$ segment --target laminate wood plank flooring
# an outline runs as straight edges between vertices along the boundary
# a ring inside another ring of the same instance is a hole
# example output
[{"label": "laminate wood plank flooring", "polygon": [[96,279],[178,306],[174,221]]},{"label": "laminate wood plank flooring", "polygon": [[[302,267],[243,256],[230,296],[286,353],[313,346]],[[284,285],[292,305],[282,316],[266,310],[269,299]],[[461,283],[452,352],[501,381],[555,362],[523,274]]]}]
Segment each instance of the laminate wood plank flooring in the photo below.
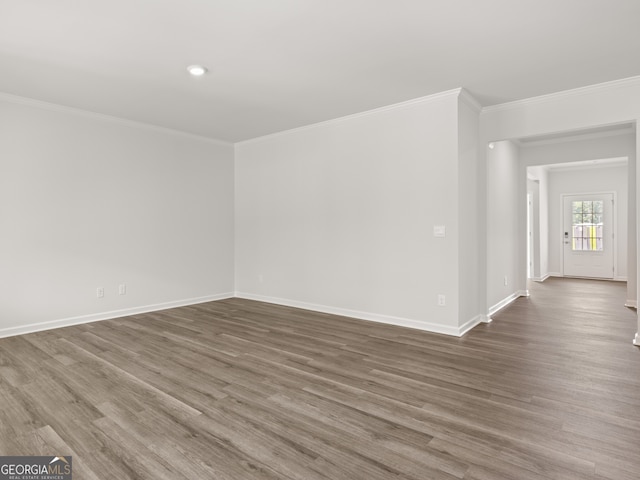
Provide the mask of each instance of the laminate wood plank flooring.
[{"label": "laminate wood plank flooring", "polygon": [[7,338],[0,340],[0,455],[73,455],[74,479],[357,480],[489,479],[494,480],[623,480],[640,478],[640,350],[631,343],[637,324],[635,311],[623,307],[627,287],[622,283],[574,279],[552,279],[531,286],[532,297],[519,299],[494,316],[494,323],[478,325],[462,339],[243,299],[231,299]]}]

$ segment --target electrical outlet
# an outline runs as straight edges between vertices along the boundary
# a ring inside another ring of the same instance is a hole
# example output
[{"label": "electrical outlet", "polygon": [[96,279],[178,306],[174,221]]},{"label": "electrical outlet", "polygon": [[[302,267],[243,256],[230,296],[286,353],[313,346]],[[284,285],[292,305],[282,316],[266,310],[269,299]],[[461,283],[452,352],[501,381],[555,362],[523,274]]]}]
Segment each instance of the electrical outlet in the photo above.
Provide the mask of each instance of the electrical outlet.
[{"label": "electrical outlet", "polygon": [[505,274],[504,279],[504,286],[507,286],[508,284],[508,278]]},{"label": "electrical outlet", "polygon": [[119,287],[119,295],[125,295],[126,293],[126,284],[120,284]]},{"label": "electrical outlet", "polygon": [[97,298],[103,298],[104,296],[104,288],[102,287],[97,287],[96,292]]},{"label": "electrical outlet", "polygon": [[445,306],[446,304],[446,299],[445,295],[441,294],[438,294],[437,301],[438,306]]}]

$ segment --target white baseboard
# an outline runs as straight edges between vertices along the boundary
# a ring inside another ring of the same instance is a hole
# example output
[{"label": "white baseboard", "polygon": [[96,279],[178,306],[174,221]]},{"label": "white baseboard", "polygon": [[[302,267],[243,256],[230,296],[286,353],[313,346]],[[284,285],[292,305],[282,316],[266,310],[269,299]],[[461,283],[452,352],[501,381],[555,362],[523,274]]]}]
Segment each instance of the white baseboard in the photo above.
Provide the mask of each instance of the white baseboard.
[{"label": "white baseboard", "polygon": [[491,319],[485,315],[478,315],[467,322],[458,329],[460,333],[456,336],[462,336],[481,323],[490,323]]},{"label": "white baseboard", "polygon": [[549,274],[547,274],[541,277],[532,277],[531,280],[537,282],[541,283],[545,281],[552,275]]},{"label": "white baseboard", "polygon": [[626,300],[625,304],[623,305],[626,307],[638,309],[638,304],[637,300]]},{"label": "white baseboard", "polygon": [[308,310],[335,315],[376,322],[416,329],[424,331],[460,337],[480,323],[488,321],[484,315],[478,315],[459,327],[454,327],[423,321],[359,311],[304,302],[282,298],[259,295],[243,292],[235,292],[235,297]]},{"label": "white baseboard", "polygon": [[580,279],[606,280],[611,281],[628,282],[628,276],[615,276],[611,278],[585,277],[565,275],[560,273],[554,272],[548,274],[547,277],[573,278]]},{"label": "white baseboard", "polygon": [[225,293],[175,301],[111,311],[56,320],[0,329],[0,338],[13,336],[81,324],[133,315],[137,314],[163,310],[172,308],[225,299],[233,297],[233,292]]},{"label": "white baseboard", "polygon": [[493,315],[513,302],[517,299],[521,297],[529,297],[529,290],[520,290],[513,293],[504,299],[500,301],[491,307],[489,309],[488,315],[489,319]]},{"label": "white baseboard", "polygon": [[459,327],[454,327],[423,321],[327,306],[279,298],[239,292],[225,293],[124,309],[79,316],[0,329],[0,338],[8,337],[82,324],[174,308],[236,297],[309,310],[336,315],[416,329],[433,333],[437,333],[460,337],[481,323],[489,323],[493,320],[487,315],[477,315]]}]

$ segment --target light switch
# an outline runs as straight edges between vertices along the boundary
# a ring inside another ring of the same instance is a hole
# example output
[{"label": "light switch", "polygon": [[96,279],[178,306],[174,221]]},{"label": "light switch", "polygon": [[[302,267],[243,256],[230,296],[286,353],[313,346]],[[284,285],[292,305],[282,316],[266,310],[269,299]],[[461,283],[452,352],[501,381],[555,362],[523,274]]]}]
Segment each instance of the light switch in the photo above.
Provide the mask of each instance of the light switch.
[{"label": "light switch", "polygon": [[446,230],[445,226],[440,226],[436,225],[435,227],[434,225],[434,237],[445,237],[446,235]]}]

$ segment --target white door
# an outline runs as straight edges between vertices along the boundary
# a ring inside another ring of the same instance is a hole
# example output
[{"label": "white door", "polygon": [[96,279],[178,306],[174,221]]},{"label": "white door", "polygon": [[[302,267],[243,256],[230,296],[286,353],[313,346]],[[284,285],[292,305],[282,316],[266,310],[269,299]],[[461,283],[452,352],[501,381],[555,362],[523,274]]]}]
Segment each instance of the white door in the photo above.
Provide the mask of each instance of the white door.
[{"label": "white door", "polygon": [[564,275],[569,276],[612,279],[614,271],[614,256],[613,194],[587,194],[583,195],[564,195],[563,234],[563,253]]}]

